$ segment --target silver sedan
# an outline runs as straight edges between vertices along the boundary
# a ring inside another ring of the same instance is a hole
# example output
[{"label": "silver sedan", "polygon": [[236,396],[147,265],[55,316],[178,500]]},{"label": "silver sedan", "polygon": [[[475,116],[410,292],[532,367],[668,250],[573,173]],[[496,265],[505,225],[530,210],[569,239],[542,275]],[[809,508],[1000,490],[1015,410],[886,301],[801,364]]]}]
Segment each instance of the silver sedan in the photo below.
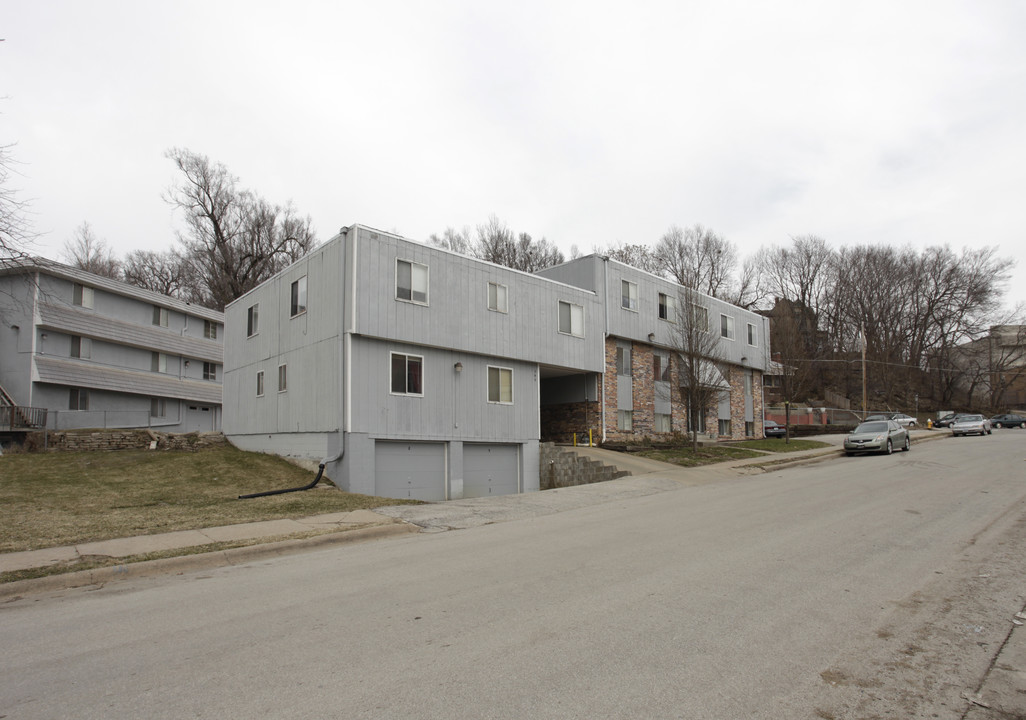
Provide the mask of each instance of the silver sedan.
[{"label": "silver sedan", "polygon": [[910,437],[908,429],[902,427],[892,420],[876,420],[864,422],[857,426],[844,440],[844,450],[848,456],[863,452],[878,452],[888,454],[899,448],[904,451],[910,451]]},{"label": "silver sedan", "polygon": [[992,433],[990,421],[978,414],[960,416],[956,422],[951,425],[952,435],[955,436],[974,434],[984,435]]}]

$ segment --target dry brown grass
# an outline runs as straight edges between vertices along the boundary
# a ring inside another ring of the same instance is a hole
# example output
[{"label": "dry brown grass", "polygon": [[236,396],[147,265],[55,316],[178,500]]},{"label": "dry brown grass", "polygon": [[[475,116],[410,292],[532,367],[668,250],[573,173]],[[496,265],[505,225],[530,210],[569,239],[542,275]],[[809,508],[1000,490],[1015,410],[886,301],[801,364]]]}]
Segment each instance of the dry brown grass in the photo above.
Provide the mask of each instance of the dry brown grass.
[{"label": "dry brown grass", "polygon": [[397,504],[401,501],[342,492],[324,483],[309,491],[239,501],[237,495],[307,485],[314,475],[275,456],[243,452],[228,446],[192,452],[158,451],[66,452],[7,454],[0,458],[0,552],[11,552],[133,536],[281,518],[294,518]]}]

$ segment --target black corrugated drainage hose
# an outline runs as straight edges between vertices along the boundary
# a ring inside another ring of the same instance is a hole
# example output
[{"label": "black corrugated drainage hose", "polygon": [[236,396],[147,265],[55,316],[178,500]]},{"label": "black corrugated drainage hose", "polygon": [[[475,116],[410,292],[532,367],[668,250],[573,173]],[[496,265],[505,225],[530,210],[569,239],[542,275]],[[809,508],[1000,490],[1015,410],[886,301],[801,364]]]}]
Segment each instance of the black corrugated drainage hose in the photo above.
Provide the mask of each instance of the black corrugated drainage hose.
[{"label": "black corrugated drainage hose", "polygon": [[316,476],[312,482],[305,486],[285,489],[274,490],[238,496],[238,499],[247,499],[266,496],[276,495],[294,492],[309,490],[316,486],[320,479],[326,464],[323,461],[320,465]]}]

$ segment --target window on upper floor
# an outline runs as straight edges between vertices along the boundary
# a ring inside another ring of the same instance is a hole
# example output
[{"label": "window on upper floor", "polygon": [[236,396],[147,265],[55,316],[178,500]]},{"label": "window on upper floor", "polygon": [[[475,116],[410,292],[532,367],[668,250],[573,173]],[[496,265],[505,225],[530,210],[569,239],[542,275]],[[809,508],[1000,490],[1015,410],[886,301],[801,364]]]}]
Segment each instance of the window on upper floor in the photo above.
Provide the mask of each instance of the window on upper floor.
[{"label": "window on upper floor", "polygon": [[69,406],[69,410],[75,410],[84,411],[89,409],[89,392],[87,389],[77,388],[70,388]]},{"label": "window on upper floor", "polygon": [[632,373],[632,365],[631,350],[629,347],[617,346],[616,351],[616,369],[617,375],[624,376],[630,376]]},{"label": "window on upper floor", "polygon": [[256,374],[256,396],[261,398],[264,394],[264,372],[259,370]]},{"label": "window on upper floor", "polygon": [[429,277],[428,266],[404,260],[396,260],[396,299],[421,304],[428,304],[428,295]]},{"label": "window on upper floor", "polygon": [[71,336],[71,350],[70,355],[74,358],[80,358],[87,359],[91,357],[91,340],[88,338],[83,338],[79,336]]},{"label": "window on upper floor", "polygon": [[584,310],[583,306],[563,301],[559,301],[558,308],[558,332],[571,335],[578,337],[584,337]]},{"label": "window on upper floor", "polygon": [[291,283],[291,288],[290,317],[294,317],[306,312],[307,308],[307,277],[304,276]]},{"label": "window on upper floor", "polygon": [[626,280],[622,280],[621,285],[621,308],[637,311],[638,305],[638,293],[637,284]]},{"label": "window on upper floor", "polygon": [[668,294],[658,293],[658,317],[663,320],[674,322],[676,321],[676,298]]},{"label": "window on upper floor", "polygon": [[757,346],[757,341],[756,326],[751,323],[747,323],[747,341],[748,345],[753,346]]},{"label": "window on upper floor", "polygon": [[151,371],[154,372],[167,373],[167,354],[156,352],[151,352]]},{"label": "window on upper floor", "polygon": [[397,353],[391,353],[390,363],[391,369],[390,389],[393,394],[423,396],[423,357]]},{"label": "window on upper floor", "polygon": [[255,304],[247,309],[247,337],[251,337],[258,333],[258,321],[259,317],[258,312],[259,304]]},{"label": "window on upper floor", "polygon": [[85,308],[92,309],[94,306],[94,292],[93,288],[76,283],[73,287],[73,304]]},{"label": "window on upper floor", "polygon": [[734,318],[727,315],[721,314],[720,317],[720,332],[722,338],[730,339],[734,339]]},{"label": "window on upper floor", "polygon": [[213,322],[209,320],[204,320],[204,337],[208,339],[217,339],[217,323]]},{"label": "window on upper floor", "polygon": [[278,366],[278,391],[279,393],[287,391],[287,365],[283,364]]},{"label": "window on upper floor", "polygon": [[216,381],[217,367],[216,363],[207,362],[203,362],[203,379],[206,380]]},{"label": "window on upper floor", "polygon": [[162,418],[166,417],[167,413],[166,406],[166,399],[162,398],[151,398],[150,417]]},{"label": "window on upper floor", "polygon": [[158,306],[153,306],[153,317],[152,324],[162,327],[168,327],[169,323],[169,309]]},{"label": "window on upper floor", "polygon": [[708,310],[704,307],[696,304],[690,304],[692,319],[696,328],[704,332],[709,332],[709,327]]},{"label": "window on upper floor", "polygon": [[751,396],[753,392],[754,379],[754,375],[752,370],[746,368],[744,375],[744,392],[746,396]]},{"label": "window on upper floor", "polygon": [[507,286],[500,283],[488,282],[488,309],[494,311],[504,313],[508,313],[508,290]]},{"label": "window on upper floor", "polygon": [[670,381],[670,357],[655,353],[653,356],[653,377],[655,381]]},{"label": "window on upper floor", "polygon": [[494,403],[513,404],[513,370],[508,368],[488,366],[488,401]]}]

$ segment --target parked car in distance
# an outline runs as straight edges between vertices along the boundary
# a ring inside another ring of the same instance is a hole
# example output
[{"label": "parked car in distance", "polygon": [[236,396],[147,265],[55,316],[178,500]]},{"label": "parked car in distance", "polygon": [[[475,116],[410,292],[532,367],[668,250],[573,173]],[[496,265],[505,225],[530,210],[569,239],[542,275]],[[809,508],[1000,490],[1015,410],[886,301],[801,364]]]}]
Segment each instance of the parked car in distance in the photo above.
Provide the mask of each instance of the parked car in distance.
[{"label": "parked car in distance", "polygon": [[970,434],[978,434],[982,435],[991,434],[991,425],[989,420],[978,414],[962,415],[950,426],[952,431],[953,436],[962,436]]},{"label": "parked car in distance", "polygon": [[916,418],[904,413],[893,413],[890,419],[903,426],[909,428],[915,427],[917,424]]},{"label": "parked car in distance", "polygon": [[970,414],[968,413],[951,413],[939,419],[934,424],[934,426],[940,428],[949,427],[960,418]]},{"label": "parked car in distance", "polygon": [[768,438],[775,437],[786,437],[786,427],[774,421],[766,420],[764,423],[764,437]]},{"label": "parked car in distance", "polygon": [[990,421],[992,428],[1013,427],[1017,427],[1026,429],[1026,417],[1015,414],[1004,414],[991,417]]},{"label": "parked car in distance", "polygon": [[876,452],[891,454],[893,450],[899,448],[904,451],[910,451],[910,437],[908,429],[889,419],[866,421],[860,424],[844,439],[844,451],[848,456],[863,452]]}]

